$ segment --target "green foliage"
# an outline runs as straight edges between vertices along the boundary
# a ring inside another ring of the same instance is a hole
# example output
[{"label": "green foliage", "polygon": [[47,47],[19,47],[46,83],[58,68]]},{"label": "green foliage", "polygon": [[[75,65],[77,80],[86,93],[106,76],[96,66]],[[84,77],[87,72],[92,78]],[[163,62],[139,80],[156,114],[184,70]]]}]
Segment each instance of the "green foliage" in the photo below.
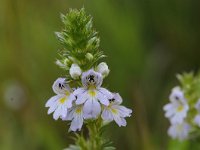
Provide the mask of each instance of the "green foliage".
[{"label": "green foliage", "polygon": [[179,142],[181,141],[175,140],[171,140],[169,141],[168,150],[198,150],[200,149],[200,145],[199,141],[200,139],[199,137],[191,140],[190,140]]},{"label": "green foliage", "polygon": [[168,150],[188,150],[189,142],[187,141],[181,142],[177,140],[170,140],[168,147]]},{"label": "green foliage", "polygon": [[188,102],[192,105],[194,105],[200,97],[200,73],[197,73],[196,75],[192,72],[188,73],[183,73],[182,75],[178,74],[177,77],[181,84],[181,87],[183,90],[187,99],[189,100]]},{"label": "green foliage", "polygon": [[65,15],[61,14],[61,19],[64,25],[64,27],[61,32],[56,32],[56,35],[58,39],[63,46],[62,50],[60,51],[60,55],[61,57],[60,62],[64,64],[64,69],[68,71],[72,63],[78,64],[81,68],[83,70],[87,70],[91,68],[99,59],[104,57],[103,52],[99,50],[100,38],[99,40],[98,34],[93,27],[92,17],[91,16],[86,14],[84,8],[83,8],[79,10],[75,9],[70,9],[70,11]]},{"label": "green foliage", "polygon": [[194,118],[198,113],[197,109],[195,107],[196,104],[200,98],[200,72],[195,74],[196,73],[192,72],[186,73],[186,72],[182,74],[178,74],[177,77],[179,81],[181,84],[181,88],[184,92],[184,94],[186,98],[190,108],[186,119],[192,126],[192,130],[190,134],[190,139],[193,140],[200,137],[200,131],[199,127],[196,124],[195,125],[193,120]]},{"label": "green foliage", "polygon": [[75,140],[75,145],[71,145],[67,148],[65,150],[99,150],[116,150],[114,149],[116,148],[111,146],[112,142],[104,137],[104,130],[106,126],[107,125],[103,125],[102,119],[98,119],[97,121],[91,120],[87,122],[87,128],[89,132],[89,133],[88,137],[83,135],[83,133],[79,134],[74,134],[77,136],[73,139]]},{"label": "green foliage", "polygon": [[[66,7],[74,7],[78,8],[83,5],[91,12],[95,15],[95,23],[96,27],[101,27],[101,35],[104,39],[101,44],[101,48],[106,48],[104,52],[112,57],[108,61],[112,68],[114,76],[108,78],[107,82],[110,88],[120,91],[128,104],[134,107],[137,117],[133,117],[128,120],[129,124],[127,130],[119,128],[112,127],[109,131],[118,150],[149,150],[148,144],[153,147],[153,150],[165,149],[168,137],[166,131],[168,123],[164,117],[161,107],[165,103],[167,90],[170,86],[175,84],[171,78],[177,72],[199,68],[200,61],[199,58],[200,54],[199,45],[200,26],[199,18],[200,12],[199,5],[199,1],[181,1],[177,0],[169,1],[152,0],[147,3],[143,1],[124,1],[118,0],[113,3],[113,1],[104,0],[94,1],[58,1],[38,0],[32,1],[22,0],[18,1],[10,0],[1,0],[0,28],[1,32],[0,39],[1,62],[0,65],[1,72],[0,76],[2,83],[0,86],[1,94],[1,118],[0,129],[1,133],[0,138],[0,149],[5,150],[9,150],[13,149],[18,150],[34,150],[38,149],[49,150],[49,149],[58,150],[67,145],[69,141],[62,137],[66,135],[66,124],[60,121],[55,123],[50,116],[44,115],[47,111],[42,109],[45,101],[45,97],[52,95],[50,88],[53,81],[58,75],[58,68],[52,64],[57,46],[55,39],[52,33],[58,26],[57,12],[68,9]],[[4,100],[4,83],[13,79],[19,81],[27,90],[27,102],[26,109],[19,111],[14,111],[5,105]],[[47,126],[53,128],[33,136],[33,133],[38,133],[38,129],[34,125],[41,126],[46,129]],[[11,128],[17,122],[20,127]],[[145,113],[141,110],[144,110],[152,113]],[[27,132],[26,129],[31,129],[32,132]],[[119,133],[123,136],[118,138]],[[12,120],[9,116],[13,116]]]}]

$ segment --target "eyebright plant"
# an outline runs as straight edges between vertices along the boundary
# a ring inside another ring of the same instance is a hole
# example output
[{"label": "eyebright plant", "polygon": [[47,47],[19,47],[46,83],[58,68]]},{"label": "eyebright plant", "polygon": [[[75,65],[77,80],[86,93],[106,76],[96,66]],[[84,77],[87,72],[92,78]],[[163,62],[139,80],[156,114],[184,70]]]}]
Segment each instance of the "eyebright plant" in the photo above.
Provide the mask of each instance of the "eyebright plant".
[{"label": "eyebright plant", "polygon": [[163,108],[165,112],[165,116],[169,119],[171,125],[170,126],[168,130],[168,135],[174,139],[177,139],[181,141],[188,139],[195,139],[200,137],[200,107],[200,73],[198,73],[195,77],[194,73],[184,73],[181,75],[177,75],[177,77],[180,83],[181,84],[173,88],[169,97],[170,103],[166,104]]},{"label": "eyebright plant", "polygon": [[[93,29],[92,18],[90,15],[86,15],[84,8],[80,10],[72,9],[65,15],[62,14],[61,17],[64,27],[61,32],[56,32],[56,35],[63,47],[60,51],[60,58],[56,60],[56,64],[66,72],[66,77],[60,77],[54,82],[52,87],[55,95],[48,100],[45,107],[49,107],[48,114],[53,113],[53,118],[56,120],[61,119],[70,123],[69,131],[78,132],[76,131],[81,131],[81,133],[76,135],[75,145],[71,145],[65,150],[109,150],[116,149],[110,145],[110,141],[102,137],[103,127],[112,121],[116,122],[118,126],[126,126],[126,122],[125,118],[131,116],[132,110],[121,105],[122,99],[119,93],[112,92],[103,87],[103,79],[108,75],[110,71],[107,64],[104,62],[98,62],[105,57],[99,47],[100,40],[97,32]],[[86,136],[83,131],[83,125],[85,125],[90,135]]]}]

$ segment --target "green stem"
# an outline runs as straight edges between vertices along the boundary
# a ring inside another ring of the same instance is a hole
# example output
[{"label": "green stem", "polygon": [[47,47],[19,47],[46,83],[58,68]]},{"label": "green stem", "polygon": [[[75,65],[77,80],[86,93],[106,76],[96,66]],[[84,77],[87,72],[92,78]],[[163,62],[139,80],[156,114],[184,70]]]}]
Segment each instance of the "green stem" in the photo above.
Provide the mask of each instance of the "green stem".
[{"label": "green stem", "polygon": [[88,139],[89,145],[89,150],[101,150],[101,138],[100,134],[101,122],[100,120],[97,121],[93,121],[87,124],[89,125],[87,127],[89,131],[89,141]]}]

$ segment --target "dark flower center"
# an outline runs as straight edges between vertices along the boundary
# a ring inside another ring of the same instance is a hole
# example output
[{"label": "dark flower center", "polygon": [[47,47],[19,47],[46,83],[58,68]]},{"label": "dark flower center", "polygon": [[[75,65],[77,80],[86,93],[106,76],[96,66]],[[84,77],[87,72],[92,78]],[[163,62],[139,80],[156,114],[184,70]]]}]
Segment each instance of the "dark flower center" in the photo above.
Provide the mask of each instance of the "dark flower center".
[{"label": "dark flower center", "polygon": [[89,79],[89,82],[95,82],[94,77],[94,75],[90,75],[88,79]]},{"label": "dark flower center", "polygon": [[63,84],[59,83],[58,85],[60,89],[66,88],[65,87]]},{"label": "dark flower center", "polygon": [[115,101],[114,97],[113,99],[109,99],[109,101],[110,103]]}]

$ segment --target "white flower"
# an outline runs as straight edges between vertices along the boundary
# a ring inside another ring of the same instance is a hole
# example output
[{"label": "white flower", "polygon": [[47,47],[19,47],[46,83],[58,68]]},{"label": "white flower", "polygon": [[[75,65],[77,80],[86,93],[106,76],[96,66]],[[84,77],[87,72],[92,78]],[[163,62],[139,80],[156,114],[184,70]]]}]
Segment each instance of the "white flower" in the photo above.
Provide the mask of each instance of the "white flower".
[{"label": "white flower", "polygon": [[182,123],[185,118],[186,118],[188,110],[189,110],[189,108],[188,104],[184,103],[186,104],[182,104],[181,102],[172,102],[164,106],[164,110],[166,111],[165,113],[165,117],[169,118],[172,124],[177,123]]},{"label": "white flower", "polygon": [[66,117],[68,108],[71,108],[72,106],[72,102],[76,99],[74,95],[73,95],[71,90],[69,86],[66,84],[65,79],[66,78],[58,78],[54,83],[52,87],[54,92],[58,95],[54,96],[48,100],[45,106],[45,107],[49,107],[48,114],[51,114],[53,111],[53,117],[56,121],[58,118],[65,117]]},{"label": "white flower", "polygon": [[100,87],[102,83],[103,79],[101,74],[91,69],[91,70],[88,71],[83,73],[82,76],[82,82],[83,86],[84,87],[76,89],[73,94],[78,97],[77,98],[76,103],[77,105],[84,104],[83,109],[83,114],[85,119],[97,118],[99,115],[101,111],[101,107],[100,103],[106,106],[110,105],[109,104],[109,99],[112,99],[113,97],[112,93],[110,93],[107,89]]},{"label": "white flower", "polygon": [[186,118],[188,110],[189,110],[189,107],[185,98],[184,97],[183,92],[177,88],[174,88],[172,91],[171,96],[170,94],[170,99],[171,103],[165,105],[163,109],[164,109],[165,113],[165,117],[169,118],[172,124],[181,123],[182,123],[185,118]]},{"label": "white flower", "polygon": [[196,109],[198,113],[195,117],[194,119],[194,123],[198,125],[200,128],[200,99],[199,99],[195,106]]},{"label": "white flower", "polygon": [[73,107],[68,110],[68,114],[67,116],[62,118],[62,120],[71,120],[71,124],[69,130],[70,131],[75,131],[79,130],[80,131],[82,127],[84,118],[83,117],[83,105],[74,105]]},{"label": "white flower", "polygon": [[110,71],[107,64],[104,62],[100,63],[97,67],[97,72],[101,73],[103,77],[106,77],[109,73]]},{"label": "white flower", "polygon": [[171,93],[169,97],[170,101],[173,102],[178,100],[184,102],[186,101],[184,95],[183,91],[180,89],[181,88],[177,86],[173,88]]},{"label": "white flower", "polygon": [[111,101],[110,102],[109,106],[104,106],[104,109],[101,116],[104,121],[113,121],[113,120],[120,126],[126,126],[126,124],[127,124],[125,119],[123,118],[127,117],[130,117],[132,112],[132,110],[120,105],[122,103],[122,99],[120,95],[117,93],[115,93],[113,98],[109,100]]},{"label": "white flower", "polygon": [[182,124],[172,124],[168,130],[168,135],[172,137],[174,139],[184,140],[184,139],[188,138],[188,137],[191,127],[188,123],[184,122],[180,123]]},{"label": "white flower", "polygon": [[82,72],[80,67],[76,64],[72,64],[69,71],[70,74],[73,79],[77,79],[81,74]]}]

